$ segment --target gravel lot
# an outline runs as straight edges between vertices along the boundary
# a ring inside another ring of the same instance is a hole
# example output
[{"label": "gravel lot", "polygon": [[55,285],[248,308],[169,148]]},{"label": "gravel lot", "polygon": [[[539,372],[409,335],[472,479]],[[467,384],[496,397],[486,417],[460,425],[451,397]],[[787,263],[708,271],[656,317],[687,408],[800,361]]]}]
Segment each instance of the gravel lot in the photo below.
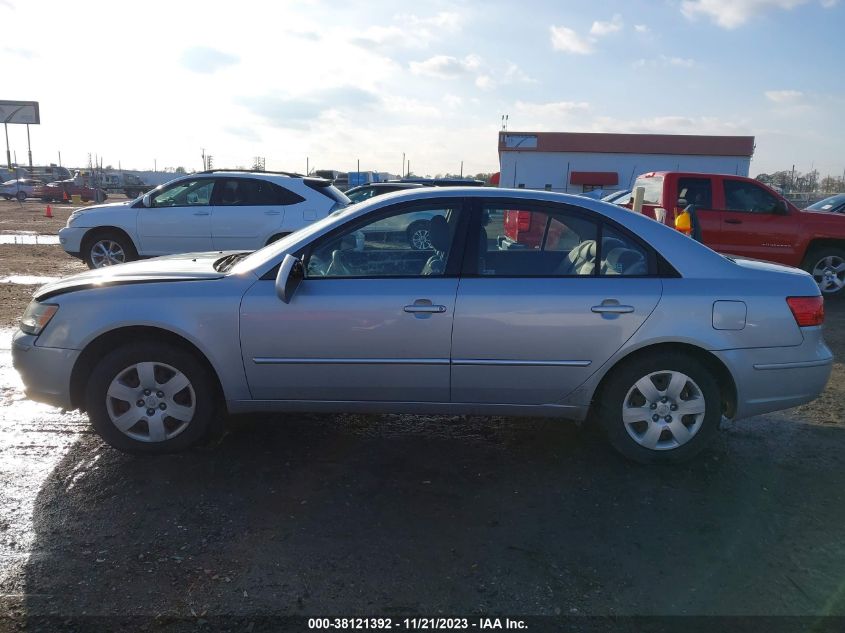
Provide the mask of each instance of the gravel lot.
[{"label": "gravel lot", "polygon": [[[824,396],[804,407],[729,424],[706,455],[688,465],[648,469],[621,460],[592,430],[550,420],[374,416],[253,416],[236,419],[218,443],[186,454],[152,458],[128,457],[110,449],[88,431],[85,416],[27,402],[9,360],[9,339],[34,287],[0,282],[0,611],[13,617],[0,623],[13,627],[35,617],[55,615],[63,622],[86,616],[137,615],[196,622],[221,615],[387,615],[490,614],[615,616],[661,614],[762,615],[845,615],[845,369],[845,301],[828,302],[827,337],[839,361]],[[10,275],[62,276],[85,268],[54,245],[0,245],[0,278]],[[53,206],[54,220],[43,218],[44,204],[0,202],[0,233],[21,230],[54,235],[71,209]]]}]

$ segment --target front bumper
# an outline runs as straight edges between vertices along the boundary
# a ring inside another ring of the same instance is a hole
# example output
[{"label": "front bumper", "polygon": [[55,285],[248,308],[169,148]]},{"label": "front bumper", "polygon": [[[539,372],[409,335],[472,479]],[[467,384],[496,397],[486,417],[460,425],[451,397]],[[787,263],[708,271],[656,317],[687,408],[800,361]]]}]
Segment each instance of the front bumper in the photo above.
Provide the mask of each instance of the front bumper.
[{"label": "front bumper", "polygon": [[80,257],[81,250],[81,243],[85,234],[91,227],[66,227],[59,230],[58,234],[60,243],[63,249],[71,255],[76,257]]},{"label": "front bumper", "polygon": [[74,409],[70,395],[70,383],[71,373],[80,352],[76,350],[42,347],[35,345],[37,337],[25,333],[19,330],[14,336],[12,342],[12,360],[14,368],[19,372],[24,384],[27,398],[65,409]]},{"label": "front bumper", "polygon": [[810,402],[823,391],[828,381],[833,366],[833,354],[823,340],[821,327],[801,328],[805,339],[801,345],[786,347],[742,349],[713,352],[722,360],[732,373],[737,387],[737,409],[734,417],[738,419],[785,409]]}]

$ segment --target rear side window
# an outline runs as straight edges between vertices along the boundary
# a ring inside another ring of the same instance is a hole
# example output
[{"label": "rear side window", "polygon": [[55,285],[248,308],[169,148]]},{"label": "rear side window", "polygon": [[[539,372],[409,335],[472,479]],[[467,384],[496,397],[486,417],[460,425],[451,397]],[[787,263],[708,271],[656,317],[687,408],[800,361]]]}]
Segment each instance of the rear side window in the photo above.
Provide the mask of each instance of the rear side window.
[{"label": "rear side window", "polygon": [[639,244],[627,236],[608,225],[604,223],[602,233],[602,259],[599,274],[603,276],[640,276],[649,274],[649,259],[647,251]]},{"label": "rear side window", "polygon": [[684,177],[678,179],[678,198],[686,200],[687,204],[692,204],[699,208],[712,209],[712,181],[708,178],[696,178]]},{"label": "rear side window", "polygon": [[238,178],[220,180],[215,195],[216,199],[215,204],[221,206],[258,206],[293,205],[305,200],[297,194],[266,180]]},{"label": "rear side window", "polygon": [[643,187],[644,191],[644,196],[643,203],[653,205],[662,205],[663,180],[663,176],[648,176],[650,177],[641,176],[634,182],[634,191],[638,187]]}]

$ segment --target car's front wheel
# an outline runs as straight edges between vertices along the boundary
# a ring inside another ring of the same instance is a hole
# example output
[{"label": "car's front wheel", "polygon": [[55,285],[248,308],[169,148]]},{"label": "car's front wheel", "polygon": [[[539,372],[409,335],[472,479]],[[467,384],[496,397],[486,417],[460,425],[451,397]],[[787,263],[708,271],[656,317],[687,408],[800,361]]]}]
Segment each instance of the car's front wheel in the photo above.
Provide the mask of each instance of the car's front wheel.
[{"label": "car's front wheel", "polygon": [[217,402],[208,370],[192,353],[179,348],[150,341],[122,346],[103,357],[95,367],[88,381],[85,397],[86,407],[93,427],[108,444],[120,450],[136,453],[163,453],[185,449],[199,442],[209,433],[216,415],[215,406]]},{"label": "car's front wheel", "polygon": [[702,450],[717,432],[721,416],[721,400],[718,382],[706,366],[694,358],[680,353],[664,352],[635,358],[612,370],[599,396],[598,409],[600,422],[613,446],[626,457],[641,463],[666,462],[680,462],[691,458]]},{"label": "car's front wheel", "polygon": [[24,192],[22,191],[18,191],[16,195],[17,200],[22,203],[26,200],[27,196],[28,195]]},{"label": "car's front wheel", "polygon": [[137,252],[131,241],[124,235],[114,232],[101,232],[86,238],[83,244],[83,256],[89,268],[94,269],[123,263],[137,259]]},{"label": "car's front wheel", "polygon": [[812,275],[824,296],[828,298],[842,296],[845,289],[845,250],[834,248],[823,248],[811,252],[805,260],[803,268]]}]

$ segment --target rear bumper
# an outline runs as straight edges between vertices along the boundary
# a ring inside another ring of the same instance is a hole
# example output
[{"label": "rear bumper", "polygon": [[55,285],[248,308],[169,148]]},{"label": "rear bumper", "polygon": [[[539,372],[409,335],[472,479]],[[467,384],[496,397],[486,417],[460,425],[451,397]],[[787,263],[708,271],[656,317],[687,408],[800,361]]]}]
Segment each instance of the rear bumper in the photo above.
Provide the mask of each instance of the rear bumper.
[{"label": "rear bumper", "polygon": [[803,328],[804,343],[799,346],[732,350],[714,352],[732,372],[737,388],[737,406],[735,418],[742,418],[794,407],[812,401],[824,390],[832,370],[833,354],[824,342],[821,327]]},{"label": "rear bumper", "polygon": [[70,384],[71,372],[79,354],[79,350],[41,347],[35,345],[36,337],[17,331],[12,342],[12,359],[14,368],[20,373],[27,397],[35,401],[66,409],[73,409],[70,394]]}]

